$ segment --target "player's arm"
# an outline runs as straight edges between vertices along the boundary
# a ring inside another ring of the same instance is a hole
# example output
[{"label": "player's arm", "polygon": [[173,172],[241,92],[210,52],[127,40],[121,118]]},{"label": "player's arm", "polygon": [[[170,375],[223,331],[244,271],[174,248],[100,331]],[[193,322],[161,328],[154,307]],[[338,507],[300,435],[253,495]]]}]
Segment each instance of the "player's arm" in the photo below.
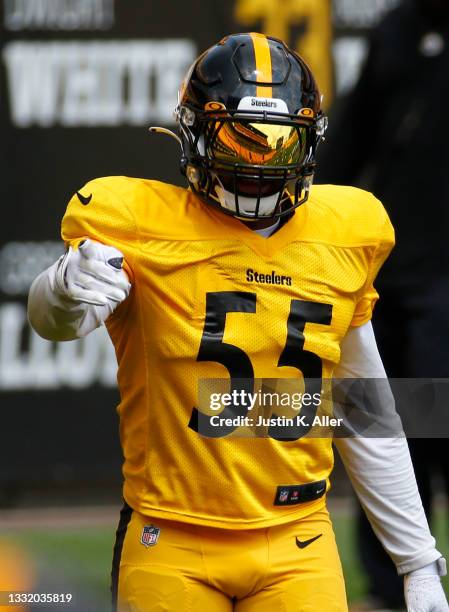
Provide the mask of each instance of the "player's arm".
[{"label": "player's arm", "polygon": [[[378,538],[396,565],[398,573],[405,576],[405,594],[409,612],[429,612],[434,610],[440,612],[449,610],[439,576],[445,574],[445,563],[440,552],[435,547],[435,541],[430,532],[418,490],[406,438],[400,437],[378,438],[360,437],[335,439],[335,443],[359,499]],[[341,344],[341,362],[335,374],[335,378],[387,378],[377,347],[371,322],[358,327],[351,328]],[[399,419],[394,406],[394,401],[390,401],[391,421]]]},{"label": "player's arm", "polygon": [[132,267],[133,262],[124,260],[121,248],[135,243],[138,234],[133,215],[128,206],[135,196],[135,183],[125,177],[107,177],[89,182],[82,188],[83,193],[76,192],[70,201],[62,222],[61,233],[68,250],[64,255],[33,282],[29,293],[28,312],[31,325],[42,337],[52,340],[69,340],[84,336],[103,323],[129,294],[133,278]]},{"label": "player's arm", "polygon": [[37,333],[45,339],[58,341],[69,340],[85,336],[103,323],[121,302],[128,296],[131,286],[123,269],[123,254],[116,248],[86,239],[79,244],[77,249],[70,247],[60,259],[36,278],[30,289],[28,304],[28,315],[30,323]]}]

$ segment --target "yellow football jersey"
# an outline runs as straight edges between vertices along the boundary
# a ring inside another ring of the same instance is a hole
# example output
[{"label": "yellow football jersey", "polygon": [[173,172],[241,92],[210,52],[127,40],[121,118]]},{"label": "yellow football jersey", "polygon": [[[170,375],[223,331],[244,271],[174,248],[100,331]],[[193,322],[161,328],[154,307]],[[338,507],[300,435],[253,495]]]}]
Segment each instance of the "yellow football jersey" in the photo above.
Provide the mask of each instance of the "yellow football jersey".
[{"label": "yellow football jersey", "polygon": [[[238,220],[202,203],[191,191],[155,181],[122,177],[107,177],[89,182],[70,202],[62,223],[62,238],[75,246],[84,237],[117,247],[125,256],[125,268],[133,285],[131,293],[106,322],[118,359],[120,433],[124,456],[124,497],[130,506],[144,515],[226,528],[265,527],[301,518],[324,505],[323,486],[310,498],[298,494],[300,484],[327,482],[334,462],[330,438],[303,437],[293,426],[291,438],[279,439],[277,426],[270,427],[264,437],[230,435],[245,428],[226,424],[215,432],[199,400],[199,389],[204,381],[220,379],[224,387],[237,390],[253,388],[251,380],[295,379],[300,387],[305,379],[328,379],[340,359],[340,343],[349,328],[369,321],[377,295],[372,282],[394,243],[393,229],[382,205],[370,193],[350,187],[313,186],[308,202],[296,210],[293,216],[268,239],[258,235]],[[226,408],[222,414],[237,414]]]}]

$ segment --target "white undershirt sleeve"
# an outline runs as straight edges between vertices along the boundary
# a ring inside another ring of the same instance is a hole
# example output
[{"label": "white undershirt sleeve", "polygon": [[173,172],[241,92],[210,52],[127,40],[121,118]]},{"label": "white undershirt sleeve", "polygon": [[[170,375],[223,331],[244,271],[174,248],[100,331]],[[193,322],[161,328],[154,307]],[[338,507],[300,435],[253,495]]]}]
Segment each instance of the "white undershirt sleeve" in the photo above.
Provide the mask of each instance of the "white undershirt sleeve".
[{"label": "white undershirt sleeve", "polygon": [[[425,566],[437,560],[442,555],[435,549],[435,541],[430,532],[418,490],[406,438],[402,437],[386,438],[348,437],[346,438],[335,438],[334,443],[340,455],[356,493],[378,538],[396,565],[399,574],[404,574]],[[334,378],[386,378],[386,374],[378,351],[372,326],[370,322],[349,330],[341,345],[341,362],[334,374]],[[391,403],[392,419],[397,419],[393,401]]]},{"label": "white undershirt sleeve", "polygon": [[50,267],[41,273],[33,282],[30,289],[28,301],[28,317],[31,325],[40,336],[48,340],[59,341],[71,340],[85,336],[98,327],[109,317],[113,310],[112,305],[97,306],[79,302],[69,299],[56,291],[55,277],[59,260]]}]

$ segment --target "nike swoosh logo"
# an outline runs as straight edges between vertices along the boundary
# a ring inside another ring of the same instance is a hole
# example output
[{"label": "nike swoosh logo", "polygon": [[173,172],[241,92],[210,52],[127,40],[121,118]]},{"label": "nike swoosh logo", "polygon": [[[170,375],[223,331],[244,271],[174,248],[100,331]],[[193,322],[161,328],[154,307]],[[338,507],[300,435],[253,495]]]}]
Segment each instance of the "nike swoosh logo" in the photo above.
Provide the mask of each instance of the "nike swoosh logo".
[{"label": "nike swoosh logo", "polygon": [[76,192],[76,194],[82,205],[88,205],[92,198],[92,194],[91,194],[88,196],[87,197],[82,195],[80,192]]},{"label": "nike swoosh logo", "polygon": [[323,534],[320,534],[308,540],[304,541],[299,540],[297,536],[296,538],[296,544],[300,549],[304,549],[305,548],[315,541],[320,538]]}]

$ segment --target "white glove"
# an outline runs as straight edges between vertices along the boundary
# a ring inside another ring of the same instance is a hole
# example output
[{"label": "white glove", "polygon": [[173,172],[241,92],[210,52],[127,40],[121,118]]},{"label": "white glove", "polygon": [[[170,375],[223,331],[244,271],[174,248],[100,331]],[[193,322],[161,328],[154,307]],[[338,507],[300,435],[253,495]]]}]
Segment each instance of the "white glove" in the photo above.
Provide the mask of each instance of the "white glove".
[{"label": "white glove", "polygon": [[104,306],[108,305],[114,310],[129,294],[131,286],[125,273],[122,268],[123,262],[123,254],[116,248],[92,241],[88,239],[78,245],[76,252],[71,246],[58,263],[55,278],[55,289],[59,294],[76,302],[80,302],[97,306]]},{"label": "white glove", "polygon": [[445,594],[440,579],[440,575],[445,575],[445,561],[442,557],[437,562],[433,563],[428,566],[405,575],[404,580],[404,591],[407,608],[407,612],[449,612],[449,608]]}]

